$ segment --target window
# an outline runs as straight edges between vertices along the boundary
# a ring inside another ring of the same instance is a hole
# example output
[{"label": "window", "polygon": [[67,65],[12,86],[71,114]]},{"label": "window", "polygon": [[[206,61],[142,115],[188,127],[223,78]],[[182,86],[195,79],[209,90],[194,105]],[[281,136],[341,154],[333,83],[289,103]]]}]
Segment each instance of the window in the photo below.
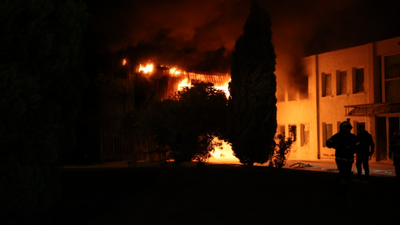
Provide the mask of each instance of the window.
[{"label": "window", "polygon": [[338,71],[337,74],[337,95],[343,95],[348,93],[347,90],[347,71]]},{"label": "window", "polygon": [[303,77],[300,81],[300,82],[299,86],[300,85],[299,89],[300,99],[308,99],[308,77]]},{"label": "window", "polygon": [[288,92],[288,101],[294,101],[296,100],[296,96],[297,88],[293,87],[289,87],[287,88]]},{"label": "window", "polygon": [[400,95],[398,94],[400,89],[400,54],[396,55],[388,56],[384,57],[385,85],[385,102],[400,102]]},{"label": "window", "polygon": [[284,102],[285,101],[285,97],[283,92],[277,92],[276,96],[277,98],[277,102]]},{"label": "window", "polygon": [[283,125],[278,125],[277,134],[285,135],[285,126]]},{"label": "window", "polygon": [[332,95],[331,80],[331,74],[326,74],[322,73],[322,94],[323,98],[325,96],[330,96]]},{"label": "window", "polygon": [[326,141],[330,139],[328,138],[331,138],[333,133],[332,128],[332,124],[329,124],[323,123],[323,146],[326,147]]},{"label": "window", "polygon": [[363,122],[355,122],[355,129],[354,133],[357,134],[361,131],[364,130],[365,130],[365,123]]},{"label": "window", "polygon": [[364,90],[364,70],[363,68],[359,68],[354,70],[354,84],[353,93],[357,93],[365,91]]},{"label": "window", "polygon": [[309,125],[307,124],[301,124],[301,146],[308,146],[309,144]]},{"label": "window", "polygon": [[277,102],[284,102],[285,100],[285,92],[281,85],[277,85],[276,98],[277,96]]},{"label": "window", "polygon": [[340,126],[343,121],[338,121],[337,124],[337,132],[341,131],[340,130]]},{"label": "window", "polygon": [[297,139],[296,126],[297,125],[290,125],[288,126],[289,130],[288,128],[289,132],[289,138],[291,138],[294,143]]}]

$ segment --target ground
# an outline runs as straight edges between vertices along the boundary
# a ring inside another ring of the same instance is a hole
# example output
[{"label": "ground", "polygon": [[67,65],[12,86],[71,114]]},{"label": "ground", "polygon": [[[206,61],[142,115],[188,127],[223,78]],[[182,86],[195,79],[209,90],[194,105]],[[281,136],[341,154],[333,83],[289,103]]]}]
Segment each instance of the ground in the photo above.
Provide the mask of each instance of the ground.
[{"label": "ground", "polygon": [[61,174],[62,195],[55,205],[44,215],[31,221],[35,224],[72,224],[76,225],[131,224],[263,224],[389,224],[398,213],[398,209],[392,205],[400,200],[400,182],[393,177],[373,176],[370,183],[366,184],[349,180],[347,187],[347,195],[336,188],[334,181],[337,173],[261,167],[248,168],[239,166],[219,165],[209,165],[204,168],[189,167],[171,168],[74,168],[64,169]]}]

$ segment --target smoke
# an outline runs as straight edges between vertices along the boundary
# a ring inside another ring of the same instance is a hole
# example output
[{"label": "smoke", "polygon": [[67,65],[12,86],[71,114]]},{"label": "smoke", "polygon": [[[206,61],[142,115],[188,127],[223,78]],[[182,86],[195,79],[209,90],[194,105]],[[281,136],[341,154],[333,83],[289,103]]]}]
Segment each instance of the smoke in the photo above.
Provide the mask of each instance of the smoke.
[{"label": "smoke", "polygon": [[[265,3],[265,8],[275,8],[276,10],[271,11],[272,22],[273,40],[277,57],[276,71],[278,87],[278,92],[284,91],[285,89],[289,91],[289,100],[293,95],[295,90],[303,90],[308,87],[307,77],[308,75],[300,59],[305,56],[312,54],[321,53],[317,51],[330,51],[317,45],[309,45],[314,40],[316,35],[324,36],[324,34],[319,34],[318,30],[327,25],[331,19],[331,15],[344,12],[356,4],[357,0],[349,1],[327,1],[311,0],[305,1],[285,1],[285,7]],[[316,42],[324,42],[323,37]],[[330,25],[328,29],[334,29]],[[336,22],[340,20],[336,19]]]},{"label": "smoke", "polygon": [[124,48],[132,63],[150,60],[158,63],[176,66],[189,71],[220,72],[228,72],[230,67],[230,54],[237,39],[240,35],[245,21],[249,13],[250,2],[241,0],[205,0],[201,1],[193,0],[174,0],[168,1],[151,0],[147,1],[118,1],[112,4],[108,3],[89,2],[89,9],[92,5],[93,16],[91,26],[91,31],[96,34],[96,45],[114,51]]},{"label": "smoke", "polygon": [[[122,0],[111,1],[87,0],[88,7],[92,17],[90,22],[91,44],[98,51],[106,49],[112,52],[116,52],[127,57],[131,64],[150,61],[179,67],[187,71],[220,72],[230,72],[230,56],[238,37],[242,34],[245,21],[249,14],[251,0],[171,0],[167,1],[159,0],[136,1]],[[399,29],[394,29],[399,24],[400,20],[397,14],[399,4],[391,1],[341,0],[309,0],[305,1],[291,0],[272,1],[266,0],[259,0],[260,4],[270,12],[272,20],[273,42],[277,56],[276,74],[278,79],[278,83],[291,85],[304,83],[305,71],[297,59],[309,55],[372,42],[400,35]],[[390,25],[393,29],[385,29],[382,24]]]},{"label": "smoke", "polygon": [[[328,0],[324,1],[316,0],[301,1],[287,0],[280,5],[271,1],[265,1],[264,6],[270,10],[272,21],[273,41],[277,57],[276,73],[278,82],[278,89],[287,89],[288,87],[302,90],[307,87],[307,73],[299,59],[302,57],[355,46],[399,36],[400,36],[400,30],[395,28],[399,26],[400,22],[398,15],[400,2],[386,1],[340,0]],[[386,29],[390,27],[394,29]]]}]

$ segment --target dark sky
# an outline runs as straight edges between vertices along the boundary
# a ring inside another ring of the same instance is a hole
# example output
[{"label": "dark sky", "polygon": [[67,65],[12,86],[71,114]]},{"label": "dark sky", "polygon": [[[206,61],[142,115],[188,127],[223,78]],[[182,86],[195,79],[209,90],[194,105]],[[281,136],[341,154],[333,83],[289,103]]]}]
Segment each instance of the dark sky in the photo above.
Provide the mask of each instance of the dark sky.
[{"label": "dark sky", "polygon": [[[242,33],[242,29],[249,12],[251,0],[116,0],[112,1],[98,0],[87,0],[88,9],[91,14],[87,44],[93,53],[100,54],[107,52],[116,52],[120,55],[127,55],[131,62],[137,63],[151,60],[156,63],[175,65],[190,71],[223,72],[228,72],[230,65],[230,54],[234,47],[235,41]],[[277,55],[277,68],[299,57],[349,47],[400,36],[400,1],[376,0],[278,0],[274,1],[260,0],[260,4],[271,13],[272,21],[273,41]]]}]

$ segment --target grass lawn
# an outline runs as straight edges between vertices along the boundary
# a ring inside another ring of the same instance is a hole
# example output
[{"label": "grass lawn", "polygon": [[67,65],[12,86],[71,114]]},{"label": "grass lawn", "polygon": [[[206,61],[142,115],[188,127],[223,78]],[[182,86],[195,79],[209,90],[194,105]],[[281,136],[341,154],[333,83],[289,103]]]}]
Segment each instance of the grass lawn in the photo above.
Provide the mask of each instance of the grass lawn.
[{"label": "grass lawn", "polygon": [[394,178],[382,177],[371,177],[371,182],[367,184],[350,181],[347,186],[348,197],[344,196],[337,192],[334,183],[336,173],[319,172],[259,167],[248,168],[213,165],[207,168],[139,168],[101,169],[77,169],[63,170],[61,176],[62,194],[56,204],[41,218],[37,219],[34,224],[78,224],[92,225],[113,224],[250,224],[387,224],[394,221],[393,217],[399,215],[400,189],[400,182]]}]

